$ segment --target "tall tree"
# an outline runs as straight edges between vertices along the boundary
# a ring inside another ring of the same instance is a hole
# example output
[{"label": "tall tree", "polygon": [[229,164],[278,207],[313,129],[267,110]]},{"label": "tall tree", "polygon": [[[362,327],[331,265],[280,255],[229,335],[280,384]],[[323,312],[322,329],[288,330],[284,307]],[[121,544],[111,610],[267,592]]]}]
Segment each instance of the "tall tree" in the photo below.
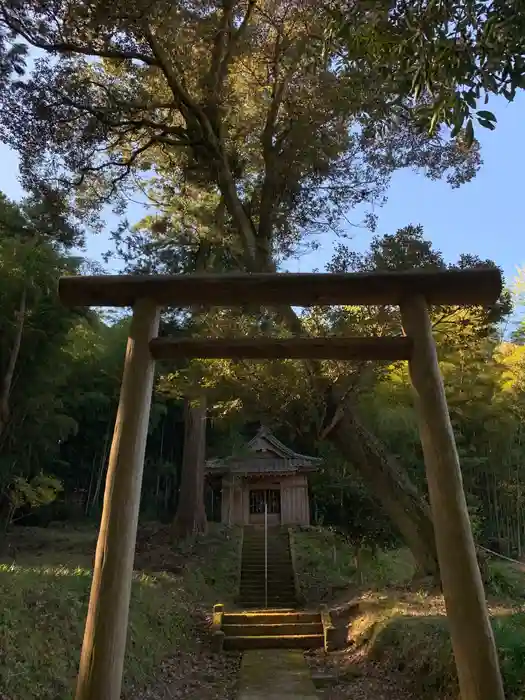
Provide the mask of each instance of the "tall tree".
[{"label": "tall tree", "polygon": [[[81,231],[68,220],[67,212],[57,201],[36,193],[17,205],[0,194],[0,303],[3,311],[0,327],[0,507],[9,521],[15,505],[25,505],[26,501],[45,502],[56,489],[53,485],[45,496],[45,483],[39,474],[45,465],[45,455],[49,452],[57,453],[59,441],[75,429],[75,422],[64,414],[61,400],[50,390],[53,383],[55,391],[63,383],[66,372],[62,366],[64,341],[69,329],[75,323],[76,315],[60,305],[56,292],[56,280],[60,274],[79,269],[79,261],[67,255],[69,248],[82,239]],[[40,434],[36,435],[34,423],[38,423]]]},{"label": "tall tree", "polygon": [[[84,1],[72,6],[64,0],[32,0],[21,5],[17,0],[2,0],[0,22],[4,27],[5,72],[21,69],[9,59],[8,42],[22,41],[44,52],[24,80],[13,80],[2,96],[2,135],[21,154],[23,182],[54,179],[75,185],[78,206],[101,204],[127,192],[136,178],[161,212],[180,196],[185,203],[188,184],[214,196],[222,204],[218,229],[239,269],[271,272],[282,261],[315,241],[311,235],[339,227],[343,215],[356,205],[383,201],[391,174],[398,168],[415,167],[434,178],[445,177],[454,187],[474,176],[479,162],[478,153],[421,131],[410,102],[399,105],[395,91],[376,83],[373,72],[351,62],[339,71],[337,42],[325,41],[324,57],[320,62],[318,38],[324,36],[325,16],[316,3],[299,0],[227,0],[208,2],[116,2],[110,6],[97,0]],[[427,506],[398,463],[356,417],[350,387],[330,381],[319,364],[309,363],[308,374],[316,392],[325,399],[323,434],[357,463],[365,481],[378,497],[425,569],[436,572],[432,524]],[[303,333],[303,323],[291,307],[283,306],[276,311],[288,333]]]},{"label": "tall tree", "polygon": [[184,442],[179,502],[173,526],[175,537],[185,538],[207,531],[207,521],[204,503],[204,476],[206,433],[206,420],[207,416],[206,397],[205,393],[200,393],[197,398],[193,399],[186,397],[184,403]]},{"label": "tall tree", "polygon": [[[124,260],[127,271],[142,274],[146,273],[167,274],[202,272],[210,269],[223,270],[231,266],[232,260],[228,250],[221,241],[210,240],[209,229],[221,214],[222,205],[217,204],[217,198],[208,196],[194,186],[191,191],[193,201],[184,202],[183,217],[176,200],[171,208],[152,216],[147,216],[130,231],[123,229],[115,234],[118,255]],[[184,398],[184,436],[181,477],[176,496],[178,505],[173,528],[175,536],[184,538],[206,530],[206,517],[204,499],[207,400],[206,391],[199,379],[193,375],[184,384],[186,394]],[[197,307],[190,310],[171,310],[163,314],[163,331],[179,331],[181,323],[187,335],[198,332],[205,319],[205,310]],[[160,386],[165,385],[161,377]]]}]

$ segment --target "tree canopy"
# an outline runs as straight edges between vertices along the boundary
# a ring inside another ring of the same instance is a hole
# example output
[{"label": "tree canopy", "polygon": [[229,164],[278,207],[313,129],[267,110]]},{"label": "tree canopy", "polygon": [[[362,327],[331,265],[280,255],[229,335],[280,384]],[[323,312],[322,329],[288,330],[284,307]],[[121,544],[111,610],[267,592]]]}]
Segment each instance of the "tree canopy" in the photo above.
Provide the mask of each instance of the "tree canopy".
[{"label": "tree canopy", "polygon": [[422,124],[433,133],[442,125],[450,127],[455,137],[463,130],[463,141],[468,147],[473,143],[475,122],[493,131],[497,121],[496,116],[485,107],[491,95],[501,95],[509,101],[513,100],[518,89],[525,87],[525,64],[523,58],[525,46],[525,10],[521,0],[419,0],[415,2],[381,0],[377,2],[327,2],[326,6],[329,19],[329,36],[337,36],[343,45],[342,64],[357,63],[367,69],[373,68],[377,79],[396,94],[400,100],[411,96]]}]

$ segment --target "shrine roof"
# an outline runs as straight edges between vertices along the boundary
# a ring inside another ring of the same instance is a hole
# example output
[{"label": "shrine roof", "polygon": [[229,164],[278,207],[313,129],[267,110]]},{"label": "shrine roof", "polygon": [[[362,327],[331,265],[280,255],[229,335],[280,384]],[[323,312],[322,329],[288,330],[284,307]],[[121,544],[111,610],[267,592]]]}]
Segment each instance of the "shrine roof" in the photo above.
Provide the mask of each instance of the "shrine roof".
[{"label": "shrine roof", "polygon": [[268,429],[262,426],[253,439],[246,444],[245,449],[241,454],[235,454],[223,459],[211,459],[206,462],[206,469],[208,473],[251,473],[255,474],[266,473],[294,473],[315,470],[321,464],[321,459],[296,452],[277,439]]}]

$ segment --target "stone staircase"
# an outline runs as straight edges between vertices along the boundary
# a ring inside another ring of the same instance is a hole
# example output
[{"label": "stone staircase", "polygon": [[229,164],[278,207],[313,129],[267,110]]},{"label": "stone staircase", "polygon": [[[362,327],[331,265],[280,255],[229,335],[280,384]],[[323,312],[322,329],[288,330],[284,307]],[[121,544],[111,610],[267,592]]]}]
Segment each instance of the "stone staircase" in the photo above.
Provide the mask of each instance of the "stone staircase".
[{"label": "stone staircase", "polygon": [[261,611],[253,612],[225,613],[222,618],[222,631],[224,635],[222,645],[225,650],[242,650],[280,648],[287,649],[303,649],[322,648],[324,643],[323,628],[320,613],[310,612],[284,611]]},{"label": "stone staircase", "polygon": [[243,611],[225,613],[221,610],[217,624],[221,647],[227,650],[274,649],[308,649],[324,647],[324,634],[322,618],[320,612],[304,612],[296,610],[297,606],[293,565],[291,555],[288,529],[272,528],[268,530],[268,581],[267,600],[265,593],[265,540],[263,528],[248,527],[244,531],[240,588],[238,602]]},{"label": "stone staircase", "polygon": [[294,609],[297,605],[293,568],[291,556],[288,530],[276,527],[268,529],[268,581],[267,600],[265,594],[265,541],[264,528],[255,526],[244,528],[240,587],[238,605],[245,609]]}]

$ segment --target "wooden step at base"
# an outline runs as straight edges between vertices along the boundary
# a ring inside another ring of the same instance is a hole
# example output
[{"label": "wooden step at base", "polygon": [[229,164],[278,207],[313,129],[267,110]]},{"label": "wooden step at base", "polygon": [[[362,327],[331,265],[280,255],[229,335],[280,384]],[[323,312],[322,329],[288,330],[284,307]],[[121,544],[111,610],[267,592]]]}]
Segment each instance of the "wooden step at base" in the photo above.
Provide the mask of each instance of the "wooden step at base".
[{"label": "wooden step at base", "polygon": [[240,636],[270,636],[303,635],[307,636],[323,634],[323,627],[321,622],[297,623],[287,623],[273,624],[269,623],[257,624],[235,624],[237,625],[227,624],[222,626],[222,630],[227,637]]},{"label": "wooden step at base", "polygon": [[223,617],[223,625],[232,624],[230,625],[249,624],[287,624],[296,622],[301,623],[312,623],[321,622],[321,618],[320,613],[315,612],[288,610],[272,610],[260,609],[255,611],[245,612],[225,613]]}]

